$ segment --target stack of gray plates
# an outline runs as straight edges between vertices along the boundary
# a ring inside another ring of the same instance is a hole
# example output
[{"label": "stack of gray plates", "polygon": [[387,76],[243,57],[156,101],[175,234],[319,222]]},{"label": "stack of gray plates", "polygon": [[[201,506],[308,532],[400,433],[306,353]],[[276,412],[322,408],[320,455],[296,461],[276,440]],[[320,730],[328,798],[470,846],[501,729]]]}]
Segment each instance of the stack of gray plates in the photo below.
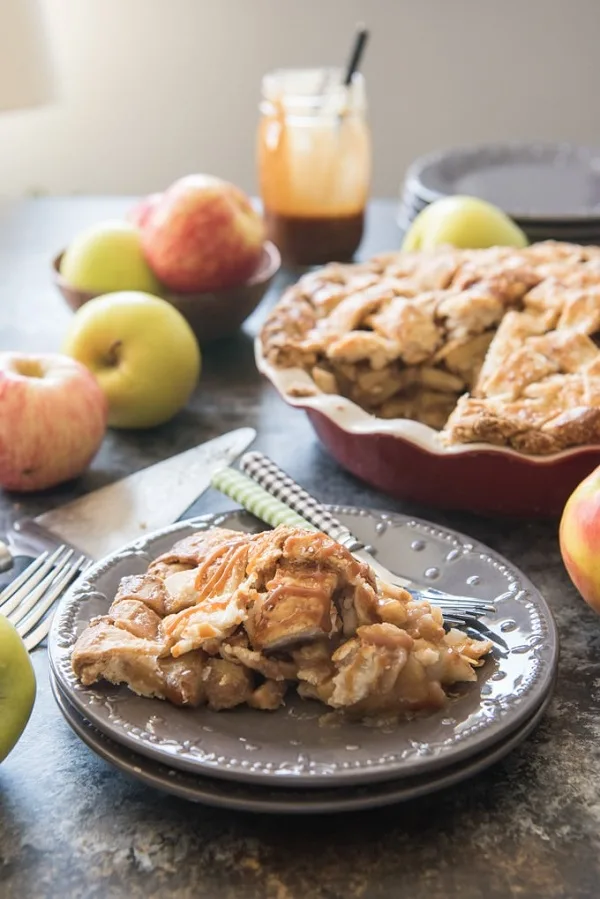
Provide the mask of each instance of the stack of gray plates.
[{"label": "stack of gray plates", "polygon": [[527,143],[509,142],[447,150],[419,158],[409,167],[403,187],[398,217],[400,227],[405,231],[420,211],[434,201],[448,195],[467,195],[479,197],[500,207],[522,228],[531,242],[551,239],[586,244],[600,244],[600,150],[571,144]]},{"label": "stack of gray plates", "polygon": [[485,546],[452,531],[407,517],[358,509],[335,509],[336,514],[364,543],[372,545],[379,561],[415,581],[434,582],[437,587],[493,600],[498,610],[483,622],[493,636],[495,647],[472,684],[462,684],[443,709],[382,727],[341,720],[323,705],[293,696],[275,713],[241,707],[225,712],[179,708],[106,683],[83,687],[74,675],[70,660],[75,641],[92,617],[106,613],[122,576],[142,573],[150,560],[171,547],[176,540],[214,525],[245,531],[258,530],[255,518],[240,511],[186,521],[149,536],[99,562],[66,594],[55,615],[49,645],[53,690],[59,708],[69,726],[92,751],[133,779],[193,801],[248,811],[300,814],[356,810],[407,800],[465,780],[501,759],[533,731],[550,701],[557,668],[558,648],[554,623],[546,602],[520,570]]}]

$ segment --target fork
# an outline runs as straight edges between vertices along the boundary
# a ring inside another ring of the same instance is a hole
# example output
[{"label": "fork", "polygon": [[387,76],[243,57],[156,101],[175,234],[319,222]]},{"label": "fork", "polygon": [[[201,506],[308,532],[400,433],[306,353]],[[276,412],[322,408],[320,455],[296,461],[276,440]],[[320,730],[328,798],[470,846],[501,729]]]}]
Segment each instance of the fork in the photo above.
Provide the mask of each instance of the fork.
[{"label": "fork", "polygon": [[476,597],[454,595],[428,586],[419,585],[391,571],[384,566],[369,552],[364,544],[323,505],[276,465],[273,461],[259,452],[254,451],[244,454],[240,461],[240,468],[258,484],[278,499],[284,502],[312,524],[346,547],[354,556],[367,563],[372,568],[379,579],[405,589],[412,593],[415,598],[432,602],[443,608],[459,608],[482,616],[496,611],[494,606]]},{"label": "fork", "polygon": [[84,555],[73,560],[74,550],[62,544],[52,553],[44,552],[38,557],[0,593],[0,614],[6,617],[16,628],[29,652],[37,647],[48,634],[51,624],[53,613],[52,607],[76,576],[82,573],[92,563]]},{"label": "fork", "polygon": [[[407,589],[415,599],[428,601],[442,609],[447,624],[477,629],[479,636],[485,635],[505,649],[506,645],[502,639],[492,634],[479,619],[496,611],[495,606],[475,597],[456,596],[431,588],[420,589],[410,582],[395,575],[375,560],[359,541],[328,510],[321,507],[317,500],[295,485],[296,493],[301,494],[304,505],[308,496],[313,508],[322,509],[324,516],[315,516],[311,510],[305,517],[298,513],[298,503],[285,492],[285,502],[275,495],[274,480],[261,477],[261,482],[269,481],[269,492],[258,482],[256,467],[246,464],[247,469],[251,467],[254,473],[252,479],[232,468],[223,468],[213,475],[211,485],[238,502],[247,510],[273,527],[282,524],[323,531],[346,546],[356,557],[368,563],[380,579]],[[294,483],[269,460],[260,454],[245,454],[251,457],[257,456],[269,466],[269,470]],[[254,464],[260,459],[254,458]]]}]

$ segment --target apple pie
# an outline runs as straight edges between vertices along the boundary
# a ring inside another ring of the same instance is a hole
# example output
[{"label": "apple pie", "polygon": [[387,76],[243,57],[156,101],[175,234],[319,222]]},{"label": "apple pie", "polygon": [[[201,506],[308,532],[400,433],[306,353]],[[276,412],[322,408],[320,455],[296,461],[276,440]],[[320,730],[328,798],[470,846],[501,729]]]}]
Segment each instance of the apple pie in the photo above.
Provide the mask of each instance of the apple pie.
[{"label": "apple pie", "polygon": [[455,683],[475,681],[477,668],[491,648],[491,643],[445,627],[440,609],[413,599],[407,591],[378,581],[369,566],[357,560],[342,546],[323,534],[282,526],[271,531],[249,534],[218,528],[191,535],[152,562],[144,574],[123,578],[107,614],[91,620],[76,642],[71,659],[74,672],[84,686],[103,680],[127,686],[139,695],[164,699],[181,706],[206,706],[218,710],[245,704],[257,709],[273,710],[281,705],[288,689],[358,717],[397,716],[409,711],[441,707],[447,700],[446,689]]},{"label": "apple pie", "polygon": [[312,380],[289,389],[292,396],[330,394],[345,396],[375,417],[415,419],[439,431],[439,441],[445,445],[485,442],[539,455],[600,441],[600,248],[545,241],[522,249],[504,247],[470,250],[442,247],[430,251],[380,254],[366,263],[345,265],[333,263],[308,274],[288,289],[265,323],[260,338],[264,357],[277,368],[302,368]]}]

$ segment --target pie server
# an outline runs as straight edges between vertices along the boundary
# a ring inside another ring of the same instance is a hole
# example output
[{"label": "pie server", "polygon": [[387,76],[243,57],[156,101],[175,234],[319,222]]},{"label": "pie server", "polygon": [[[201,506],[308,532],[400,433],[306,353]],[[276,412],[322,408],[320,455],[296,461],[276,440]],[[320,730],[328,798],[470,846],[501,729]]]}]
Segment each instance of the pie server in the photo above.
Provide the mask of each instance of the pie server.
[{"label": "pie server", "polygon": [[6,536],[13,554],[39,555],[43,550],[52,550],[64,543],[95,561],[132,541],[178,520],[190,506],[209,486],[213,475],[217,470],[229,465],[254,441],[257,431],[247,427],[234,430],[146,468],[35,518],[24,518],[15,522]]}]

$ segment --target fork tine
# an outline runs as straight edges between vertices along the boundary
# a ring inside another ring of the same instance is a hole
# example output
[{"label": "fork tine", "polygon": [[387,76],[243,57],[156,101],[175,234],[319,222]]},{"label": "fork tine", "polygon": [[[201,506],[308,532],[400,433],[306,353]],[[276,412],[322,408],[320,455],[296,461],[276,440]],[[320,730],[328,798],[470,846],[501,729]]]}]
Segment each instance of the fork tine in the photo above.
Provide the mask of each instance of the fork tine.
[{"label": "fork tine", "polygon": [[454,597],[442,598],[444,597],[432,597],[427,600],[440,606],[444,605],[459,608],[469,609],[478,608],[485,612],[494,613],[496,612],[496,608],[493,604],[487,603],[481,600],[472,599],[470,600]]},{"label": "fork tine", "polygon": [[487,639],[506,652],[510,651],[508,645],[500,636],[477,620],[470,616],[460,615],[444,615],[444,623],[451,626],[454,626],[463,630],[476,639]]},{"label": "fork tine", "polygon": [[444,624],[449,624],[458,627],[463,627],[467,624],[467,619],[462,615],[452,615],[444,615]]},{"label": "fork tine", "polygon": [[462,621],[469,621],[474,620],[479,622],[482,618],[486,617],[485,614],[474,612],[470,610],[466,611],[453,608],[441,608],[444,620],[448,620],[451,616]]},{"label": "fork tine", "polygon": [[[417,599],[429,601],[439,606],[441,600],[447,600],[446,609],[463,611],[481,615],[496,612],[495,608],[477,597],[465,596],[455,596],[416,582],[390,570],[377,559],[374,547],[365,544],[355,536],[343,522],[336,519],[330,509],[321,505],[317,498],[305,490],[270,459],[257,451],[243,454],[239,463],[243,473],[228,469],[229,481],[214,479],[212,485],[243,505],[248,510],[261,517],[271,525],[280,524],[286,511],[291,511],[313,527],[323,531],[336,541],[340,543],[359,560],[368,564],[376,577],[384,582],[406,589]],[[270,514],[265,518],[266,501],[274,497],[279,507],[278,513],[269,507]]]},{"label": "fork tine", "polygon": [[17,628],[18,633],[23,636],[29,632],[32,628],[44,615],[50,608],[76,574],[80,565],[82,564],[84,557],[80,557],[76,562],[68,564],[62,571],[53,581],[48,591],[44,594],[42,599],[36,603],[29,613],[21,621]]},{"label": "fork tine", "polygon": [[460,608],[466,610],[481,609],[483,613],[488,613],[492,614],[496,612],[496,608],[492,603],[487,603],[483,600],[475,597],[469,597],[447,594],[441,591],[425,589],[424,590],[414,589],[407,589],[414,598],[442,607],[445,605],[452,608]]},{"label": "fork tine", "polygon": [[37,570],[45,561],[48,557],[49,553],[45,550],[40,556],[35,559],[13,580],[5,588],[0,594],[0,607],[31,577],[34,575]]},{"label": "fork tine", "polygon": [[[378,562],[376,567],[373,563],[369,563],[381,579],[394,585],[405,589],[416,598],[438,604],[443,601],[451,602],[455,606],[461,605],[468,609],[476,605],[484,607],[491,613],[496,611],[494,605],[486,602],[482,598],[448,593],[433,587],[416,585],[402,577],[390,572],[385,576],[386,569]],[[497,599],[504,598],[505,594],[496,598]]]},{"label": "fork tine", "polygon": [[30,652],[37,647],[48,634],[52,623],[53,613],[44,618],[40,625],[36,628],[28,635],[22,638],[24,645],[27,651]]},{"label": "fork tine", "polygon": [[[41,623],[26,635],[22,635],[24,644],[29,653],[38,646],[45,638],[48,634],[51,626],[54,615],[54,610],[51,610],[48,615],[42,619]],[[81,575],[94,563],[84,555],[79,574]],[[74,566],[75,572],[77,563]],[[35,622],[28,622],[31,624]]]},{"label": "fork tine", "polygon": [[17,624],[42,597],[51,584],[59,577],[68,565],[70,559],[73,554],[73,550],[69,549],[65,556],[56,567],[51,570],[32,590],[27,590],[27,586],[23,587],[19,594],[23,593],[18,604],[10,614],[6,616],[13,624]]},{"label": "fork tine", "polygon": [[450,596],[444,599],[435,597],[433,598],[421,595],[418,591],[410,591],[414,602],[427,602],[430,606],[440,608],[445,616],[453,613],[459,616],[467,617],[480,618],[485,617],[496,612],[495,607],[483,602],[474,600],[468,601],[455,601],[454,597]]},{"label": "fork tine", "polygon": [[29,592],[39,584],[55,566],[66,549],[63,544],[51,555],[45,552],[27,567],[0,595],[0,612],[7,617],[29,594]]},{"label": "fork tine", "polygon": [[455,611],[459,614],[463,614],[467,616],[480,617],[484,617],[492,613],[491,612],[488,606],[474,606],[456,604],[449,600],[447,601],[428,601],[430,605],[439,607],[443,612],[447,611],[449,614]]}]

